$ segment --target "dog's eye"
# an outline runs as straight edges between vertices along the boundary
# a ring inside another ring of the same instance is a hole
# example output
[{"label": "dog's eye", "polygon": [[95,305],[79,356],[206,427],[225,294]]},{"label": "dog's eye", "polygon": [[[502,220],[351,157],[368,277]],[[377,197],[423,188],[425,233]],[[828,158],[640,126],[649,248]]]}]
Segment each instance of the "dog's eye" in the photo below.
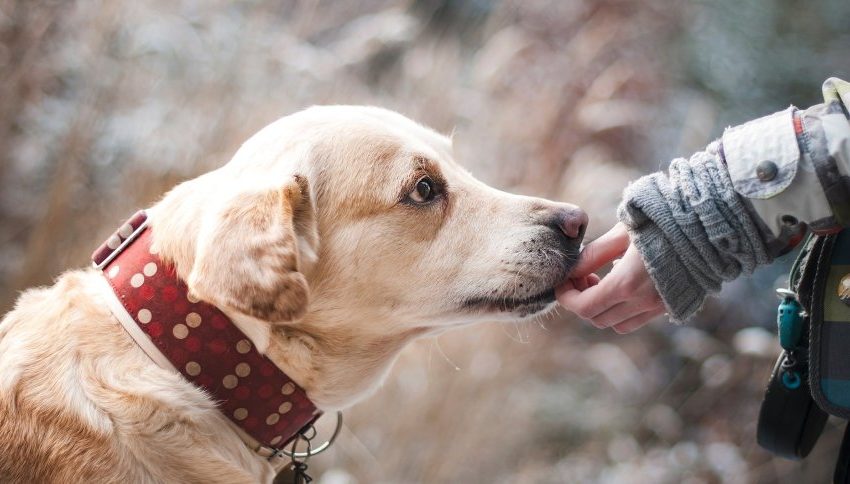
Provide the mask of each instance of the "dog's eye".
[{"label": "dog's eye", "polygon": [[435,195],[435,189],[433,180],[426,176],[418,180],[414,189],[408,196],[416,203],[426,203],[433,199]]}]

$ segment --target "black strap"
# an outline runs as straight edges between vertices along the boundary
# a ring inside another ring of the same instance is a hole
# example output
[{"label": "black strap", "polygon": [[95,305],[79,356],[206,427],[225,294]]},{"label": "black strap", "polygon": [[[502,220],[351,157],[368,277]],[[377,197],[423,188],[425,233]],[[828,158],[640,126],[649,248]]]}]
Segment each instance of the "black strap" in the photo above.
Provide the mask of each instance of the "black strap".
[{"label": "black strap", "polygon": [[[770,378],[760,410],[757,426],[757,440],[760,446],[777,455],[791,459],[805,458],[812,449],[823,429],[828,415],[816,405],[810,392],[808,374],[809,370],[808,351],[809,334],[808,329],[809,318],[806,316],[804,326],[806,327],[797,347],[789,351],[784,351],[777,361]],[[810,236],[804,245],[794,265],[789,278],[789,288],[795,292],[802,307],[807,310],[811,307],[811,289],[816,273],[817,259],[823,245],[823,238]]]},{"label": "black strap", "polygon": [[810,234],[793,265],[789,278],[789,288],[797,293],[799,302],[807,312],[811,313],[812,294],[817,268],[817,261],[823,249],[824,237],[817,236]]},{"label": "black strap", "polygon": [[850,484],[850,423],[845,428],[845,430],[835,469],[833,482],[836,484]]}]

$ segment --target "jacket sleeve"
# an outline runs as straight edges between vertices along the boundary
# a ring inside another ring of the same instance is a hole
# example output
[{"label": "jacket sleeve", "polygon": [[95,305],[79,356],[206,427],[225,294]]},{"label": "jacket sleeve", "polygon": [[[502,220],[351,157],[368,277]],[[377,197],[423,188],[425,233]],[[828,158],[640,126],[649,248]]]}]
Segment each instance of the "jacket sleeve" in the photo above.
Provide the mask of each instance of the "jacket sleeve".
[{"label": "jacket sleeve", "polygon": [[735,190],[750,202],[756,215],[770,228],[774,236],[780,237],[789,225],[804,221],[815,233],[830,233],[850,224],[850,125],[846,103],[850,102],[850,83],[830,78],[823,84],[825,102],[802,111],[791,107],[785,110],[738,127],[727,129],[722,138],[723,152]]},{"label": "jacket sleeve", "polygon": [[688,159],[673,160],[667,173],[657,173],[641,178],[626,188],[618,216],[628,229],[673,320],[683,322],[699,310],[708,294],[719,291],[722,284],[754,269],[793,247],[801,238],[806,225],[818,233],[830,233],[850,224],[850,126],[846,107],[850,97],[850,84],[831,78],[824,85],[825,102],[802,111],[793,107],[727,130],[722,138]]}]

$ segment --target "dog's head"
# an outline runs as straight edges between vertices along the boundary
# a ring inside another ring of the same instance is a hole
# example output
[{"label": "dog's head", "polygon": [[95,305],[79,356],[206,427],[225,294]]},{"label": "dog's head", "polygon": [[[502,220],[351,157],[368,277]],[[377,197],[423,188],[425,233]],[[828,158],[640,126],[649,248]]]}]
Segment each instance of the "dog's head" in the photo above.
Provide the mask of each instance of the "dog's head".
[{"label": "dog's head", "polygon": [[[224,167],[176,187],[153,211],[155,242],[164,258],[172,260],[194,296],[220,307],[300,383],[317,403],[341,407],[373,388],[403,345],[413,337],[480,320],[514,320],[542,312],[554,304],[554,288],[565,279],[576,260],[588,217],[575,206],[505,193],[479,182],[453,160],[451,140],[396,113],[376,108],[335,106],[314,108],[280,119],[253,136]],[[321,379],[322,389],[312,386]]]},{"label": "dog's head", "polygon": [[201,211],[194,244],[184,244],[181,270],[192,292],[202,299],[262,321],[284,323],[298,320],[309,309],[341,308],[355,318],[365,317],[407,327],[447,326],[483,319],[514,319],[538,313],[554,302],[554,287],[564,281],[576,259],[588,217],[575,206],[505,193],[479,182],[453,159],[451,140],[396,113],[376,108],[334,106],[312,108],[274,122],[249,140],[225,167],[180,187]]}]

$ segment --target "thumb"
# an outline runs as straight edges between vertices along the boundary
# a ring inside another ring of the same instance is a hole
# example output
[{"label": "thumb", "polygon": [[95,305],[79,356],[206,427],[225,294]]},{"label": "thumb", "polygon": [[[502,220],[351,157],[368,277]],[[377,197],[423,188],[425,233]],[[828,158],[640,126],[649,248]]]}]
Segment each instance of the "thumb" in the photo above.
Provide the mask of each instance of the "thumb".
[{"label": "thumb", "polygon": [[596,271],[603,266],[615,259],[622,256],[629,246],[630,242],[627,230],[623,224],[619,223],[610,230],[586,246],[581,253],[580,258],[578,263],[569,276],[571,278],[579,278],[590,274]]}]

